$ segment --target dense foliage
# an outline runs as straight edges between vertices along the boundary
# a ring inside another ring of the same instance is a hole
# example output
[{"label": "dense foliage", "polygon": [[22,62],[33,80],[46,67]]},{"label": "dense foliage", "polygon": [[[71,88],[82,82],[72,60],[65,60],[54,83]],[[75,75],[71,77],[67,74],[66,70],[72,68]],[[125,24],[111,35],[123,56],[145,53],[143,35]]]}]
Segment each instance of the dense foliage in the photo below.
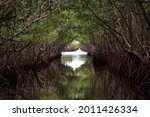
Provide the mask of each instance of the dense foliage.
[{"label": "dense foliage", "polygon": [[[123,78],[128,85],[130,82],[133,88],[138,89],[138,93],[145,96],[144,98],[148,98],[150,94],[145,93],[149,92],[150,62],[150,4],[149,0],[0,0],[0,74],[5,77],[9,74],[16,76],[26,70],[30,69],[35,70],[43,64],[48,64],[53,59],[60,56],[65,47],[79,47],[83,50],[87,51],[92,57],[94,62],[100,61],[107,64],[112,72],[117,74],[119,76],[124,76]],[[10,79],[9,77],[5,79]]]}]

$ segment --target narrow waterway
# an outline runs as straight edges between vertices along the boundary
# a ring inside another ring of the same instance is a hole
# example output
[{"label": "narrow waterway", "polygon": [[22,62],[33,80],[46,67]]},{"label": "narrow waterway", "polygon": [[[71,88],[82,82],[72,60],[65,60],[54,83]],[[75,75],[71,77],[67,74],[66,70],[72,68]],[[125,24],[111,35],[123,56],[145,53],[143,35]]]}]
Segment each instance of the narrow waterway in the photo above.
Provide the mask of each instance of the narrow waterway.
[{"label": "narrow waterway", "polygon": [[72,67],[74,71],[78,68],[82,66],[81,65],[85,64],[87,60],[86,58],[87,56],[87,52],[81,51],[83,50],[78,49],[78,50],[70,52],[62,52],[62,63],[66,65],[67,66],[68,66]]},{"label": "narrow waterway", "polygon": [[48,67],[43,67],[41,70],[41,68],[36,71],[31,71],[20,73],[17,77],[16,82],[1,80],[0,95],[0,99],[133,99],[135,98],[134,91],[133,91],[123,83],[122,82],[118,77],[113,75],[109,72],[109,68],[98,63],[97,64],[93,66],[91,58],[87,56],[87,53],[82,51],[79,48],[79,50],[72,52],[62,52],[62,57],[58,59],[56,59],[51,62],[50,63]]}]

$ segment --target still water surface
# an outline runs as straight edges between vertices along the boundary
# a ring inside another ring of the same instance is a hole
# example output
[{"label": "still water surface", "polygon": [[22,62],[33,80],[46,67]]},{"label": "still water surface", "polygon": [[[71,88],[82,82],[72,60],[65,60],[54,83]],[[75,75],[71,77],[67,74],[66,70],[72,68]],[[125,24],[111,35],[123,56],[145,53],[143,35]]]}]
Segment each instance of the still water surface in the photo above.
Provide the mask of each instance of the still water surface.
[{"label": "still water surface", "polygon": [[135,95],[129,95],[134,92],[132,90],[129,93],[127,89],[126,91],[126,86],[119,80],[118,80],[116,76],[112,75],[107,67],[97,63],[93,67],[92,61],[90,57],[87,57],[87,53],[80,50],[76,50],[78,51],[70,52],[64,52],[62,53],[62,57],[59,59],[54,60],[50,63],[48,67],[45,67],[36,71],[31,71],[20,73],[16,79],[16,82],[5,82],[4,80],[0,80],[1,87],[0,88],[0,99],[133,99]]},{"label": "still water surface", "polygon": [[62,52],[62,63],[66,65],[67,66],[69,66],[73,68],[73,70],[75,70],[80,67],[81,67],[81,65],[85,64],[86,60],[86,58],[87,52],[81,51],[79,48],[78,50],[70,52]]}]

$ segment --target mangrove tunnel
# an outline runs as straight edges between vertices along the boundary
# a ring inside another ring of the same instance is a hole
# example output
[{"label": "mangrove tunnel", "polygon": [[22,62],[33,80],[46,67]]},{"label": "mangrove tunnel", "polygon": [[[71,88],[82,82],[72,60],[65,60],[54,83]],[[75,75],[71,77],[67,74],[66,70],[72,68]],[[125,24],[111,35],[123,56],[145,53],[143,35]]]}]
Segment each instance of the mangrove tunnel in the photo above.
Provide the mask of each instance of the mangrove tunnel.
[{"label": "mangrove tunnel", "polygon": [[41,100],[45,99],[50,100],[61,99],[76,100],[128,100],[141,100],[150,99],[150,0],[0,0],[0,99],[19,100],[28,100],[35,99]]}]

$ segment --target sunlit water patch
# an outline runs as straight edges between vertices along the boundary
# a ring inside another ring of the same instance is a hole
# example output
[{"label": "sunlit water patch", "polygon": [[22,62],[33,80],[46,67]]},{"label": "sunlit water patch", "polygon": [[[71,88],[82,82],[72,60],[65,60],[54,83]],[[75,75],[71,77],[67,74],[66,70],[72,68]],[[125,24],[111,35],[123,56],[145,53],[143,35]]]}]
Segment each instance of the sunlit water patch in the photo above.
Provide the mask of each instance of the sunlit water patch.
[{"label": "sunlit water patch", "polygon": [[86,62],[86,58],[87,52],[81,51],[83,50],[78,49],[78,50],[70,52],[62,52],[62,63],[73,68],[75,70],[85,63]]}]

